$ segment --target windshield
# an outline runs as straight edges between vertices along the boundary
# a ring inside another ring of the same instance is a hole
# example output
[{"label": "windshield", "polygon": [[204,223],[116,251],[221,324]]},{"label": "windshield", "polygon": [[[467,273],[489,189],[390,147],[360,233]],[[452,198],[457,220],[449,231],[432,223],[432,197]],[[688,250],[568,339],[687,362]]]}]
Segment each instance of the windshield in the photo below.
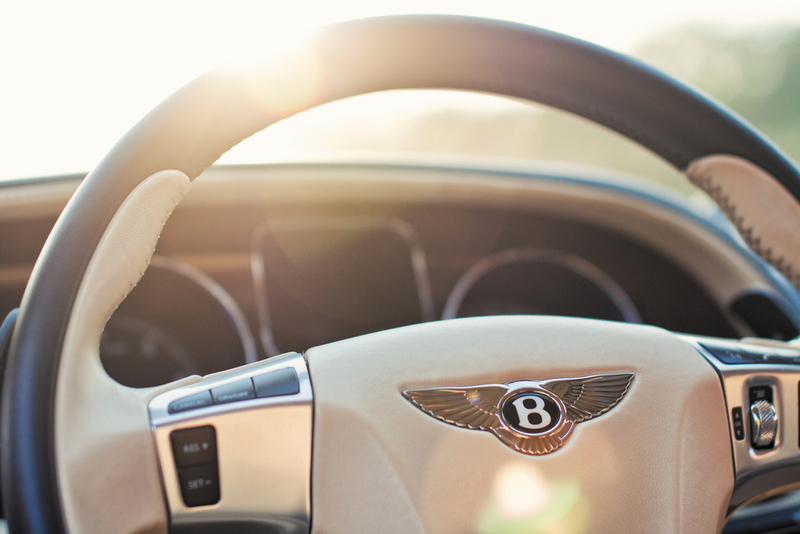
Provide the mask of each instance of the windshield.
[{"label": "windshield", "polygon": [[538,169],[591,174],[597,167],[625,178],[640,178],[666,186],[680,193],[690,194],[696,190],[675,167],[648,150],[619,134],[575,115],[542,105],[484,94],[449,91],[390,91],[361,96],[325,105],[276,124],[244,141],[223,156],[218,163],[257,163],[266,161],[331,160],[374,160],[425,163],[430,162],[447,165],[500,166],[521,169],[534,167]]},{"label": "windshield", "polygon": [[[771,2],[766,4],[676,0],[658,5],[631,1],[542,3],[504,0],[489,2],[415,1],[366,3],[351,0],[332,3],[310,0],[280,4],[238,1],[225,3],[145,1],[130,5],[85,0],[72,2],[16,2],[5,6],[0,41],[4,70],[0,93],[0,179],[84,172],[94,167],[108,150],[139,118],[187,81],[219,63],[254,56],[313,27],[340,20],[397,13],[455,13],[512,20],[559,31],[637,56],[711,93],[759,127],[797,161],[800,157],[800,4],[796,0]],[[472,155],[518,160],[558,160],[609,168],[652,179],[682,190],[687,187],[677,171],[656,157],[615,134],[563,113],[479,95],[445,95],[428,92],[423,95],[372,95],[276,126],[277,134],[267,133],[223,157],[225,163],[269,161],[273,156],[308,150],[383,151]]]}]

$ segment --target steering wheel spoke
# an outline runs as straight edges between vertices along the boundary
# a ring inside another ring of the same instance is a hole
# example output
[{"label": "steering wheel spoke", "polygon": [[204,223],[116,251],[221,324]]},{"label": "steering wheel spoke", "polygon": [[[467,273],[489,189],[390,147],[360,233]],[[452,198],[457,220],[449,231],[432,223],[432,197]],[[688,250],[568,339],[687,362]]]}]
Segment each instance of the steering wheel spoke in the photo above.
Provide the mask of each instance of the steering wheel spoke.
[{"label": "steering wheel spoke", "polygon": [[300,354],[292,353],[209,376],[198,382],[163,393],[150,402],[149,409],[171,522],[171,532],[196,532],[203,524],[212,530],[241,528],[290,533],[308,532],[310,523],[310,494],[312,407],[312,390],[305,361]]},{"label": "steering wheel spoke", "polygon": [[[490,524],[502,531],[549,518],[567,530],[616,531],[624,524],[627,532],[715,532],[722,527],[734,481],[730,440],[723,389],[714,368],[689,342],[670,332],[646,326],[559,317],[512,316],[474,318],[419,325],[360,337],[309,350],[306,354],[314,387],[315,421],[312,497],[314,522],[320,521],[328,532],[379,530],[400,531],[409,525],[422,532],[476,532]],[[559,449],[531,454],[502,437],[509,435],[534,437],[559,435],[558,413],[542,416],[544,402],[518,406],[521,394],[552,398],[575,424]],[[483,417],[471,418],[446,399],[461,391],[469,404],[498,417],[497,427]],[[600,403],[590,384],[599,377],[608,377]],[[403,395],[403,391],[430,391],[433,387],[443,392],[439,398]],[[582,418],[580,406],[597,405],[596,417]],[[514,417],[528,417],[528,431]],[[587,522],[580,529],[571,523],[579,517]],[[567,486],[575,499],[563,503]],[[338,491],[329,491],[334,480]]]},{"label": "steering wheel spoke", "polygon": [[[312,517],[331,532],[364,531],[475,532],[492,523],[506,528],[547,517],[568,526],[576,520],[604,532],[623,522],[631,532],[718,531],[726,516],[735,478],[725,397],[719,375],[696,339],[645,326],[559,317],[518,316],[474,318],[418,325],[373,334],[310,349],[305,356],[293,353],[210,376],[157,395],[148,407],[173,532],[193,532],[198,528],[276,528],[286,532],[307,532]],[[557,448],[540,446],[548,440],[559,439]],[[572,497],[561,504],[567,487]]]}]

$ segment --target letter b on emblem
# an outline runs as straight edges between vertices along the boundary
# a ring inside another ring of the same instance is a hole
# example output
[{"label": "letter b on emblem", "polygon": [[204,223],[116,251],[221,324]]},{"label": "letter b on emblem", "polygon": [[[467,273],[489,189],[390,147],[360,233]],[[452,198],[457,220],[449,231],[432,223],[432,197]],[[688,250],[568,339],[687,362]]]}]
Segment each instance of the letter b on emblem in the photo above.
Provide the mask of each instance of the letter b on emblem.
[{"label": "letter b on emblem", "polygon": [[554,428],[561,419],[561,412],[557,403],[547,396],[536,393],[526,392],[512,397],[504,402],[501,411],[503,418],[508,425],[519,432],[527,434],[542,434]]},{"label": "letter b on emblem", "polygon": [[[552,419],[549,413],[544,410],[545,402],[541,397],[520,397],[514,400],[512,404],[516,408],[519,420],[519,425],[524,428],[532,430],[539,430],[546,427],[551,423]],[[539,415],[540,422],[536,424],[531,423],[530,415]],[[535,404],[534,408],[529,408],[524,405],[527,399],[533,400]]]}]

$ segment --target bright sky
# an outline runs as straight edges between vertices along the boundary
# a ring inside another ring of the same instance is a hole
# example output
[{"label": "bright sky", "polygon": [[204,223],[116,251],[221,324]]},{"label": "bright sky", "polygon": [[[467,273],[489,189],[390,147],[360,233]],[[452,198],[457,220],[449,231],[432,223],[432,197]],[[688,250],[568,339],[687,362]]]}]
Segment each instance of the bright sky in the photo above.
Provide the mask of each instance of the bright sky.
[{"label": "bright sky", "polygon": [[134,123],[161,100],[200,73],[218,64],[266,48],[271,39],[288,38],[312,27],[341,20],[398,13],[455,13],[518,21],[573,35],[626,53],[644,38],[687,21],[706,21],[746,27],[777,22],[800,22],[800,0],[663,0],[658,3],[639,0],[483,0],[372,0],[299,0],[265,1],[145,0],[123,3],[106,0],[30,1],[7,0],[0,8],[0,177],[5,178],[89,170]]}]

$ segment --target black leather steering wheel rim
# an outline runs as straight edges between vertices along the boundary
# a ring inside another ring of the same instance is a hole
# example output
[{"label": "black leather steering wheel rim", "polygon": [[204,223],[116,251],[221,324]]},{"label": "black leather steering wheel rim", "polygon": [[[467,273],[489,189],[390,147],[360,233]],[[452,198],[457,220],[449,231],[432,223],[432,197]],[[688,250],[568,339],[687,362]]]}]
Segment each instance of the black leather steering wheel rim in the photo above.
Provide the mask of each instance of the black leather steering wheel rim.
[{"label": "black leather steering wheel rim", "polygon": [[[756,164],[774,176],[796,199],[800,199],[800,173],[790,160],[758,132],[727,109],[695,91],[635,61],[584,42],[547,31],[504,22],[445,16],[411,16],[361,20],[321,29],[312,46],[320,64],[322,85],[312,105],[379,90],[411,88],[458,89],[493,93],[531,100],[575,113],[606,126],[647,147],[681,169],[698,157],[719,153],[739,156]],[[61,513],[54,457],[53,408],[59,357],[69,314],[84,272],[103,233],[121,203],[142,180],[163,169],[178,169],[193,179],[233,145],[284,116],[266,113],[246,89],[261,73],[220,69],[207,73],[177,92],[137,124],[87,177],[54,228],[35,267],[24,296],[13,339],[4,388],[2,420],[2,483],[5,508],[11,532],[55,534],[66,531]]]}]

